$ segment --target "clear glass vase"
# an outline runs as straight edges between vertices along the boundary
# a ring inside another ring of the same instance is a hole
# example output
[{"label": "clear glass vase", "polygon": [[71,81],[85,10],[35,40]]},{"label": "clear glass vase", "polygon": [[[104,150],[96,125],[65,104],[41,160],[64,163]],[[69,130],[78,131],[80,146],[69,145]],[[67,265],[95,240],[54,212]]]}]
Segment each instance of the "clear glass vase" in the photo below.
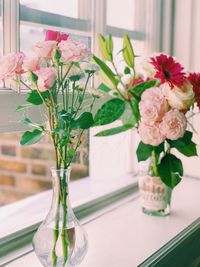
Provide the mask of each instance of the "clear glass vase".
[{"label": "clear glass vase", "polygon": [[172,190],[168,186],[164,184],[160,178],[160,177],[154,175],[153,171],[152,170],[152,161],[151,159],[148,163],[146,171],[144,169],[140,170],[139,184],[140,196],[142,210],[145,214],[157,216],[165,216],[170,214],[170,207]]},{"label": "clear glass vase", "polygon": [[51,169],[53,184],[53,195],[51,207],[49,212],[46,218],[40,226],[34,236],[33,241],[33,246],[36,254],[43,266],[48,267],[77,267],[82,261],[87,252],[88,244],[87,239],[87,235],[85,231],[76,217],[71,207],[69,198],[68,189],[70,177],[71,168],[65,169],[60,169],[58,170],[53,168]]}]

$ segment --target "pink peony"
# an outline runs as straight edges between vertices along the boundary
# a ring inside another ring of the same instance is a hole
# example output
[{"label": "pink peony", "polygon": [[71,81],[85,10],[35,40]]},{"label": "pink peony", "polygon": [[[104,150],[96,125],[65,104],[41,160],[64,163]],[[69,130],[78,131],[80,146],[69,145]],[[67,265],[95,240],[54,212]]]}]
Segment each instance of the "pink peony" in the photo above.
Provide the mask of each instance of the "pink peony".
[{"label": "pink peony", "polygon": [[183,137],[184,134],[187,126],[187,122],[186,118],[184,114],[176,110],[172,110],[168,112],[167,112],[164,117],[160,127],[162,134],[168,139],[172,140],[176,140],[179,138]]},{"label": "pink peony", "polygon": [[53,85],[57,77],[56,72],[56,70],[52,67],[45,67],[47,68],[42,68],[37,72],[36,73],[38,77],[38,81],[37,82],[39,90],[42,92],[49,90]]},{"label": "pink peony", "polygon": [[42,42],[38,42],[35,46],[31,47],[33,48],[33,50],[37,56],[37,57],[44,58],[51,58],[53,50],[56,46],[56,41],[44,41]]},{"label": "pink peony", "polygon": [[15,54],[11,53],[0,58],[0,80],[5,80],[11,78],[12,78],[16,75],[22,74],[23,73],[22,66],[24,58],[24,54],[21,52],[19,52]]},{"label": "pink peony", "polygon": [[24,61],[22,66],[24,71],[35,71],[39,70],[41,61],[42,60],[38,57],[26,57],[25,56]]},{"label": "pink peony", "polygon": [[66,64],[67,63],[73,61],[78,61],[84,59],[84,57],[88,56],[89,54],[88,50],[87,50],[85,45],[81,43],[76,42],[69,39],[65,41],[61,41],[58,46],[58,48],[61,53],[61,59],[62,63]]},{"label": "pink peony", "polygon": [[160,122],[167,111],[168,109],[168,103],[161,90],[157,87],[153,87],[151,88],[146,90],[142,95],[141,100],[139,106],[139,108],[141,116],[143,122],[149,125],[151,125],[155,123],[156,122]]},{"label": "pink peony", "polygon": [[51,30],[48,30],[46,33],[45,37],[45,41],[57,41],[55,42],[59,43],[63,40],[67,40],[69,36],[68,34],[61,34],[60,32]]},{"label": "pink peony", "polygon": [[155,125],[146,125],[145,123],[141,122],[139,126],[139,134],[141,139],[144,144],[148,144],[153,146],[157,146],[162,143],[165,139],[165,138],[162,134],[160,130],[160,124],[158,123],[153,124]]}]

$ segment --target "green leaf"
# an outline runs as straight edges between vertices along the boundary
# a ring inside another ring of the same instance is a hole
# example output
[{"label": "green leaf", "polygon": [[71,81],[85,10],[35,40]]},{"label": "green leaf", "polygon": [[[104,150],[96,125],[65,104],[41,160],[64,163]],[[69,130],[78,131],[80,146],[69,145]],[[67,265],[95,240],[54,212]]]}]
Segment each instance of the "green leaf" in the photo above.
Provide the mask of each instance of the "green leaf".
[{"label": "green leaf", "polygon": [[94,121],[93,118],[92,113],[88,112],[83,112],[85,113],[82,113],[78,119],[74,121],[73,125],[73,129],[74,128],[88,129],[93,125]]},{"label": "green leaf", "polygon": [[30,73],[30,78],[35,85],[37,85],[38,76],[33,72]]},{"label": "green leaf", "polygon": [[125,104],[123,100],[117,98],[113,98],[115,99],[112,99],[103,104],[97,112],[94,119],[94,126],[103,125],[111,123],[120,118],[123,113],[124,113],[125,109]]},{"label": "green leaf", "polygon": [[[43,99],[49,99],[50,97],[50,95],[48,91],[42,92],[41,91],[41,96],[40,95],[37,90],[32,90],[32,91],[28,93],[28,97],[27,97],[26,101],[34,105],[41,105],[43,103]],[[42,99],[41,97],[42,96]]]},{"label": "green leaf", "polygon": [[167,141],[170,145],[170,147],[175,148],[181,153],[186,156],[189,157],[195,156],[199,155],[197,153],[196,145],[192,140],[193,133],[189,131],[186,131],[183,137],[178,139],[179,140],[167,140]]},{"label": "green leaf", "polygon": [[164,143],[162,143],[158,146],[153,146],[146,144],[145,144],[141,141],[138,146],[137,151],[136,149],[137,158],[140,163],[140,161],[144,161],[146,160],[150,157],[152,156],[152,151],[154,150],[158,156],[163,150],[164,152]]},{"label": "green leaf", "polygon": [[131,72],[130,68],[126,66],[124,69],[124,74],[131,74]]},{"label": "green leaf", "polygon": [[132,45],[130,39],[128,35],[125,35],[123,38],[123,56],[126,63],[129,67],[134,68],[135,62],[135,57]]},{"label": "green leaf", "polygon": [[109,67],[100,59],[95,56],[93,56],[94,61],[97,63],[106,76],[107,76],[114,86],[115,87],[117,86],[118,82],[118,81],[115,77],[115,75]]},{"label": "green leaf", "polygon": [[136,122],[138,123],[140,119],[139,105],[139,101],[135,98],[134,98],[130,100],[132,103],[132,109],[133,115],[135,119]]},{"label": "green leaf", "polygon": [[26,117],[22,119],[21,122],[25,125],[27,125],[38,128],[42,128],[40,129],[45,128],[43,126],[33,122],[28,118]]},{"label": "green leaf", "polygon": [[151,81],[143,82],[141,83],[136,85],[134,88],[130,88],[128,91],[134,96],[136,95],[140,98],[142,94],[145,90],[158,85],[158,80],[149,80]]},{"label": "green leaf", "polygon": [[106,41],[103,35],[99,34],[98,37],[99,49],[102,55],[105,60],[111,61],[111,58],[110,54],[107,49],[106,45]]},{"label": "green leaf", "polygon": [[162,159],[159,165],[158,166],[158,172],[161,179],[166,185],[172,189],[180,182],[183,175],[183,168],[181,160],[179,159],[175,156],[171,154],[166,154]]},{"label": "green leaf", "polygon": [[109,136],[117,134],[131,129],[133,128],[133,125],[131,124],[126,124],[128,125],[124,125],[110,129],[105,130],[100,132],[95,135],[96,136],[101,137],[105,136]]},{"label": "green leaf", "polygon": [[43,132],[37,129],[36,129],[32,131],[27,131],[23,134],[21,138],[20,143],[22,146],[27,145],[31,145],[36,143],[41,140],[42,136],[43,136]]},{"label": "green leaf", "polygon": [[99,89],[104,92],[106,92],[106,93],[111,91],[111,89],[103,83],[102,83],[98,86],[98,90]]},{"label": "green leaf", "polygon": [[19,105],[16,109],[16,111],[21,111],[27,109],[31,107],[33,107],[33,105],[31,104],[26,103],[28,104]]}]

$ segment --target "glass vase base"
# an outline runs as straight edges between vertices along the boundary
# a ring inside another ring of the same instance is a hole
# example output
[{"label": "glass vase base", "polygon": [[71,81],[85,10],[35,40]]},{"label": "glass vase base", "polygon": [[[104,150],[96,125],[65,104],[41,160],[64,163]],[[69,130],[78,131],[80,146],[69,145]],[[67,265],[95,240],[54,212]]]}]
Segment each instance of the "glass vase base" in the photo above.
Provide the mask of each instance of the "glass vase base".
[{"label": "glass vase base", "polygon": [[170,215],[170,205],[168,205],[165,209],[159,210],[153,210],[143,207],[142,208],[143,213],[149,215],[154,216],[158,216],[162,217]]}]

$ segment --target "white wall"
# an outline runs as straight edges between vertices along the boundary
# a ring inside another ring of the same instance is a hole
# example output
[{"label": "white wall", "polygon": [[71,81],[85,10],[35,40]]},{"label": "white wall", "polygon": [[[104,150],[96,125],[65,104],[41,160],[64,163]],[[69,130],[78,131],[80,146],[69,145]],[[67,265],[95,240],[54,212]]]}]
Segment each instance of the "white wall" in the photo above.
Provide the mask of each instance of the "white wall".
[{"label": "white wall", "polygon": [[[200,10],[200,0],[176,0],[176,12],[175,23],[174,46],[174,54],[178,61],[182,63],[186,68],[189,72],[200,72]],[[197,157],[187,158],[183,157],[183,161],[185,173],[194,176],[200,177],[200,170],[199,172],[200,164],[200,156],[198,159]],[[199,156],[200,154],[200,114],[193,119],[193,124],[195,128],[198,133],[194,135],[194,140],[198,145]]]}]

